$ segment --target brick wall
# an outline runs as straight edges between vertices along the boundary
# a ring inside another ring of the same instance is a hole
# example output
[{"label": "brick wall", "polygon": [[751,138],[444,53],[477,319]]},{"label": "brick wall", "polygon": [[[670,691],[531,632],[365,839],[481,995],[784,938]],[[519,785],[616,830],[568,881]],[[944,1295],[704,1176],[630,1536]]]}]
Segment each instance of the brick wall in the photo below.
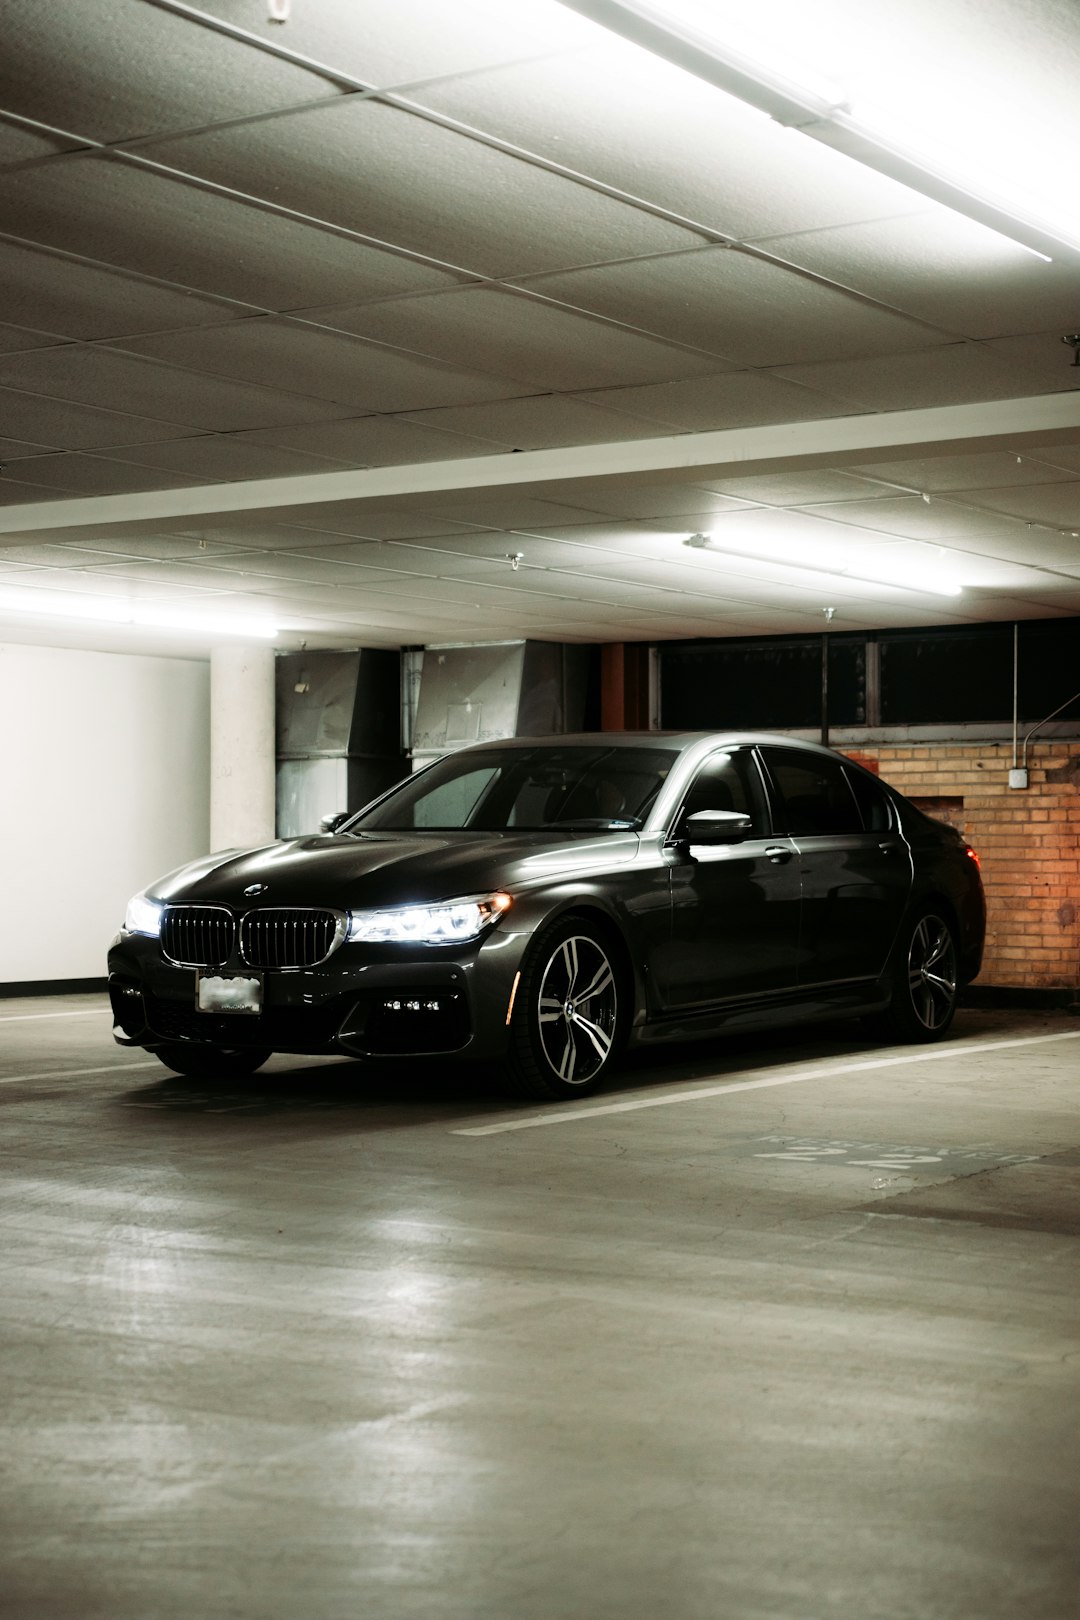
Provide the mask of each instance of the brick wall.
[{"label": "brick wall", "polygon": [[958,827],[980,856],[988,911],[988,933],[980,985],[1043,990],[1080,988],[1080,741],[1034,743],[1028,749],[1029,789],[1009,789],[1008,774],[1012,761],[1011,743],[867,745],[851,753],[929,813]]}]

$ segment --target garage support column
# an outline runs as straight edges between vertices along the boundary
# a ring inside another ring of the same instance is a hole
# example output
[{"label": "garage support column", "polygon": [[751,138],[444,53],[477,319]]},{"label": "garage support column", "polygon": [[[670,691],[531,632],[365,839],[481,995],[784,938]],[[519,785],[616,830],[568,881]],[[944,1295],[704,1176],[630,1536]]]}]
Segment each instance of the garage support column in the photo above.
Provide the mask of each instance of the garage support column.
[{"label": "garage support column", "polygon": [[214,648],[211,653],[210,849],[263,845],[275,839],[275,662],[273,648],[231,645]]}]

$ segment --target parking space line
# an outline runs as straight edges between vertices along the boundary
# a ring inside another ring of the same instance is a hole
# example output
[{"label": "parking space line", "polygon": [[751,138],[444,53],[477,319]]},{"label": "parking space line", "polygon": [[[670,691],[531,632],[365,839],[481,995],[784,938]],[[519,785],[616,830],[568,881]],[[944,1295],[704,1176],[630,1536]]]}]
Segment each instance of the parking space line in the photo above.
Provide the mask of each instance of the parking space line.
[{"label": "parking space line", "polygon": [[923,1062],[955,1059],[1013,1048],[1025,1047],[1072,1039],[1080,1039],[1080,1030],[990,1042],[973,1042],[955,1045],[942,1045],[894,1056],[826,1067],[820,1067],[745,1081],[734,1081],[603,1104],[578,1106],[568,1111],[549,1111],[524,1118],[505,1119],[495,1123],[454,1129],[451,1133],[466,1136],[486,1136],[519,1130],[571,1123],[594,1118],[722,1097],[740,1092],[791,1085],[818,1079],[842,1078],[847,1075]]},{"label": "parking space line", "polygon": [[109,1014],[110,1009],[107,1004],[97,1008],[72,1011],[66,1011],[51,1013],[42,1013],[30,1015],[0,1015],[0,1022],[47,1020],[61,1018],[101,1017]]},{"label": "parking space line", "polygon": [[161,1068],[159,1059],[119,1064],[114,1063],[95,1067],[30,1073],[7,1076],[0,1076],[0,1085],[79,1077],[114,1072],[125,1072],[148,1068]]}]

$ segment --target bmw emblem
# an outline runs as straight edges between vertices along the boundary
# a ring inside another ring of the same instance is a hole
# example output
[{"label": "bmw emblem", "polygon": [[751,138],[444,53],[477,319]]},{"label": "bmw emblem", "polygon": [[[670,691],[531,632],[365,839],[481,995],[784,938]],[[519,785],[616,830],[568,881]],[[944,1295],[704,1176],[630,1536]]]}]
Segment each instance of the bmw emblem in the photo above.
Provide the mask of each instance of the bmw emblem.
[{"label": "bmw emblem", "polygon": [[264,883],[253,883],[243,890],[244,897],[254,897],[265,893],[268,889],[269,885]]}]

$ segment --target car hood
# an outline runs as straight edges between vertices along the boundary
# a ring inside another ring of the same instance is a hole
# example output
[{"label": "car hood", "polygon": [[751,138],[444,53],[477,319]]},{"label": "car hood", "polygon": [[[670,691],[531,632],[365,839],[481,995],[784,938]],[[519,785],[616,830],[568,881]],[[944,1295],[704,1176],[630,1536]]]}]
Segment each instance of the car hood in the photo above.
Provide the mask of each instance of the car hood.
[{"label": "car hood", "polygon": [[[252,850],[220,852],[174,871],[147,890],[157,900],[187,903],[223,903],[243,909],[253,906],[326,906],[347,909],[430,902],[505,889],[515,892],[548,881],[600,872],[633,861],[639,846],[638,835],[625,832],[592,835],[510,832],[386,833],[321,835],[295,839]],[[261,893],[249,897],[244,891],[257,883],[265,886]]]}]

